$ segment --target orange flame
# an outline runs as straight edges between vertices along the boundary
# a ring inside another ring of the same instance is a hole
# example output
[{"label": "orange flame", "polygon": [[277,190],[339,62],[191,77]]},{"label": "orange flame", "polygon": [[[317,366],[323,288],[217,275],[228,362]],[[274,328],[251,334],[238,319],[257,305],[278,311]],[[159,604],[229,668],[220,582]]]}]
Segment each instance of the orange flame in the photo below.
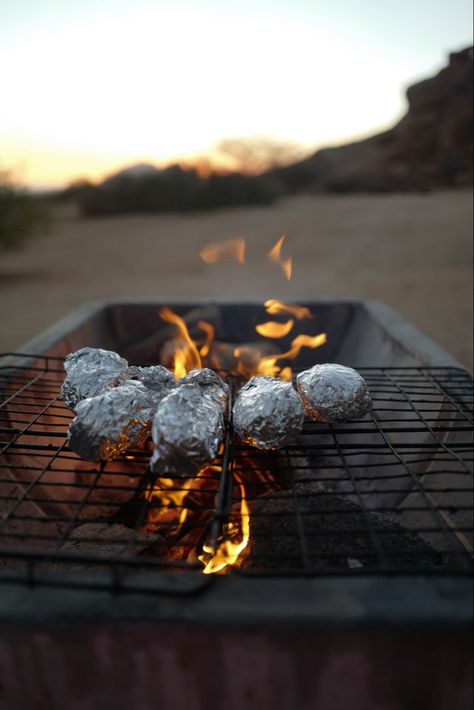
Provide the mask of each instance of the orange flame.
[{"label": "orange flame", "polygon": [[[240,374],[249,376],[253,375],[278,376],[288,381],[292,379],[292,369],[288,366],[281,368],[280,360],[290,360],[296,358],[302,347],[316,348],[328,341],[325,333],[321,333],[314,336],[300,334],[293,339],[290,349],[283,353],[260,356],[255,366],[249,371],[248,363],[244,365],[241,358],[237,368]],[[308,308],[294,304],[286,304],[275,299],[269,299],[264,304],[267,312],[271,314],[289,313],[298,319],[313,317]],[[290,333],[294,325],[294,320],[291,318],[284,323],[269,321],[256,326],[256,332],[264,337],[271,338],[284,337]],[[244,354],[244,348],[237,347],[234,351],[235,357],[242,358]]]},{"label": "orange flame", "polygon": [[201,347],[199,351],[201,357],[204,358],[208,355],[210,348],[215,336],[215,329],[213,325],[204,321],[198,321],[198,327],[206,333],[206,341]]},{"label": "orange flame", "polygon": [[[195,555],[197,541],[192,530],[183,533],[183,528],[190,515],[203,515],[196,493],[205,493],[210,496],[215,496],[215,489],[209,490],[210,485],[214,486],[221,473],[220,466],[213,464],[202,468],[194,478],[186,479],[159,478],[145,492],[146,500],[151,503],[147,516],[147,525],[164,529],[175,542],[169,554],[185,560],[189,554]],[[292,380],[292,368],[284,362],[296,358],[303,347],[316,348],[328,342],[325,332],[314,335],[301,334],[294,337],[288,350],[282,353],[272,353],[276,346],[268,342],[237,346],[232,351],[236,360],[229,368],[233,372],[237,371],[247,377],[254,375],[278,376],[286,380]],[[236,505],[227,521],[223,525],[219,539],[212,545],[208,540],[199,551],[198,559],[203,563],[203,574],[218,573],[226,567],[235,565],[248,544],[250,532],[249,511],[244,482],[234,471],[235,479],[240,491],[240,506]],[[176,326],[176,334],[172,342],[173,352],[172,360],[175,376],[178,380],[192,369],[203,367],[204,358],[212,355],[211,346],[215,336],[214,325],[200,320],[197,325],[204,334],[193,341],[184,319],[168,308],[161,308],[160,317],[165,321]],[[268,321],[257,325],[255,329],[263,338],[283,338],[291,332],[297,319],[313,317],[308,309],[303,306],[286,304],[271,298],[264,303],[267,313],[276,315],[287,314],[291,316],[284,322]],[[281,260],[281,249],[284,238],[282,236],[270,253],[269,258],[280,265],[288,279],[291,275],[291,260]],[[272,476],[268,472],[268,480],[272,482]]]},{"label": "orange flame", "polygon": [[293,327],[294,323],[294,319],[290,319],[285,323],[280,323],[271,321],[257,325],[255,329],[257,333],[265,337],[272,338],[281,338],[285,336],[290,332]]},{"label": "orange flame", "polygon": [[223,538],[215,550],[212,545],[207,543],[203,545],[203,553],[197,557],[204,565],[203,573],[208,574],[217,573],[227,566],[231,566],[236,562],[243,550],[247,547],[250,535],[250,531],[249,510],[246,498],[245,488],[239,477],[234,472],[234,476],[239,485],[241,498],[239,514],[234,516],[234,520],[230,520],[224,524],[223,534]]},{"label": "orange flame", "polygon": [[284,313],[288,313],[298,319],[308,318],[312,318],[312,314],[308,308],[294,304],[286,304],[275,299],[268,299],[264,304],[267,313],[271,315],[275,315]]},{"label": "orange flame", "polygon": [[245,240],[241,238],[237,238],[235,239],[231,239],[221,242],[212,242],[206,245],[200,252],[200,257],[205,263],[212,264],[221,261],[236,261],[242,265],[245,263]]},{"label": "orange flame", "polygon": [[156,478],[153,484],[146,489],[144,494],[146,502],[150,504],[147,510],[146,525],[155,528],[166,528],[167,536],[177,538],[181,532],[182,528],[191,510],[185,506],[185,501],[188,495],[194,491],[200,492],[202,488],[202,481],[207,475],[220,473],[221,468],[211,465],[207,465],[198,471],[194,477],[185,479],[160,477]]},{"label": "orange flame", "polygon": [[188,511],[183,505],[184,500],[189,492],[189,485],[193,479],[187,479],[182,487],[177,488],[177,480],[173,479],[160,477],[156,479],[155,483],[145,493],[145,498],[148,503],[155,502],[149,507],[147,515],[147,523],[156,526],[172,526],[167,534],[175,536],[178,535],[187,517]]},{"label": "orange flame", "polygon": [[285,239],[285,235],[282,235],[267,255],[270,260],[281,268],[287,280],[291,280],[292,270],[292,258],[283,259],[281,256],[281,250]]},{"label": "orange flame", "polygon": [[179,340],[176,344],[176,348],[173,357],[173,365],[175,378],[179,379],[188,373],[191,369],[203,367],[201,357],[196,345],[190,336],[186,324],[183,319],[168,308],[165,307],[160,309],[159,313],[162,320],[177,326],[179,333]]},{"label": "orange flame", "polygon": [[[292,376],[292,369],[287,366],[283,368],[278,363],[282,360],[291,360],[297,357],[302,347],[309,347],[313,349],[321,346],[327,342],[327,336],[324,332],[313,336],[301,334],[293,339],[290,349],[287,352],[261,357],[251,374],[238,368],[241,374],[248,375],[278,376],[287,380],[291,380]],[[241,348],[236,348],[234,352],[237,358],[241,353]]]},{"label": "orange flame", "polygon": [[321,333],[314,336],[311,336],[303,334],[296,336],[292,342],[291,348],[285,353],[279,355],[277,359],[293,359],[297,357],[302,347],[308,347],[313,349],[324,345],[327,341],[327,337],[326,333]]}]

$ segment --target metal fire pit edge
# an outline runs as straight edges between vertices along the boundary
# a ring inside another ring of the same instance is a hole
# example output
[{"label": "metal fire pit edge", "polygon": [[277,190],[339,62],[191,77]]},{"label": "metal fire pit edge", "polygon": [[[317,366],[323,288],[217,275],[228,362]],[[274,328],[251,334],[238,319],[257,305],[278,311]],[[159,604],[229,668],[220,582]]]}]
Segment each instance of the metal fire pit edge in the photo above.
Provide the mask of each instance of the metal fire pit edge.
[{"label": "metal fire pit edge", "polygon": [[[385,304],[378,301],[362,301],[354,299],[320,299],[313,301],[306,299],[298,299],[299,304],[314,308],[319,305],[340,307],[350,311],[349,321],[346,326],[349,332],[343,351],[348,352],[351,348],[351,331],[356,332],[358,328],[371,321],[380,331],[380,341],[376,353],[373,346],[367,347],[365,366],[387,366],[391,364],[385,360],[384,338],[392,344],[395,340],[403,352],[412,358],[412,362],[407,364],[424,366],[466,368],[440,346]],[[220,299],[216,301],[209,299],[182,299],[174,298],[170,301],[162,299],[153,300],[138,298],[117,298],[88,302],[53,324],[48,328],[16,349],[16,353],[36,355],[54,355],[56,346],[67,338],[71,338],[87,324],[98,321],[114,331],[114,308],[130,306],[137,307],[143,306],[156,307],[158,321],[158,309],[165,305],[185,310],[201,305],[215,305],[256,308],[262,306],[261,302],[252,300],[237,302],[231,299]]]},{"label": "metal fire pit edge", "polygon": [[[84,589],[85,576],[81,576],[81,589],[74,589],[74,577],[62,576],[60,584],[53,576],[49,585],[11,581],[0,585],[0,622],[5,623],[36,623],[59,621],[85,622],[100,619],[106,622],[137,622],[141,621],[213,625],[251,625],[262,626],[275,624],[305,627],[335,625],[365,626],[409,624],[463,626],[472,618],[472,580],[465,575],[437,577],[426,573],[417,575],[379,574],[302,576],[298,577],[215,575],[136,572],[129,575],[113,595],[109,591],[114,585],[108,575],[96,572],[89,591]],[[397,341],[400,350],[408,354],[410,365],[464,368],[449,354],[383,303],[348,300],[319,299],[302,303],[316,309],[318,305],[339,306],[349,312],[346,341],[343,348],[346,353],[351,351],[351,332],[358,332],[368,320],[380,329],[378,348],[370,347],[363,355],[366,366],[385,366],[384,338]],[[114,310],[118,307],[159,307],[163,305],[185,310],[196,306],[215,303],[209,300],[159,300],[123,298],[88,302],[18,349],[29,361],[31,356],[58,355],[57,345],[70,342],[71,350],[82,345],[74,345],[74,335],[96,324],[91,333],[102,329],[114,332]],[[261,302],[220,300],[217,305],[257,307]],[[1,365],[9,365],[7,356],[0,360]],[[104,578],[101,592],[101,574]]]},{"label": "metal fire pit edge", "polygon": [[[372,574],[284,577],[245,577],[235,573],[224,575],[137,573],[130,575],[112,592],[109,575],[99,571],[91,579],[91,587],[74,587],[74,575],[52,576],[48,584],[5,579],[0,588],[0,706],[15,710],[30,707],[47,710],[110,708],[146,710],[156,707],[176,710],[180,708],[286,710],[317,708],[321,710],[364,710],[397,709],[463,710],[472,707],[472,579],[466,575],[429,575]],[[385,366],[384,338],[396,341],[413,366],[462,367],[449,354],[383,304],[341,300],[340,304],[351,309],[348,330],[371,319],[378,329],[378,353],[367,349],[365,365]],[[101,322],[113,331],[113,308],[121,304],[164,306],[164,302],[136,299],[89,302],[17,350],[30,356],[59,355],[58,344],[68,338],[74,350],[74,334],[92,321]],[[169,306],[192,307],[198,303],[173,299]],[[351,334],[344,350],[350,360]]]}]

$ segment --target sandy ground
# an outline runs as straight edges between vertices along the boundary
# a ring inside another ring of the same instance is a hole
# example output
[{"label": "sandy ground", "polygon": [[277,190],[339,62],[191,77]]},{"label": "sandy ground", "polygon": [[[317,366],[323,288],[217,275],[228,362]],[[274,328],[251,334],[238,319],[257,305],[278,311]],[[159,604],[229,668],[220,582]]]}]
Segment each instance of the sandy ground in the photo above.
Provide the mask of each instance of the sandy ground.
[{"label": "sandy ground", "polygon": [[[58,211],[51,236],[32,242],[20,253],[0,255],[0,305],[4,323],[0,331],[0,351],[12,350],[85,301],[116,296],[179,297],[291,298],[348,297],[384,301],[441,344],[462,363],[472,369],[472,203],[470,191],[417,195],[300,197],[288,199],[271,208],[236,209],[202,214],[81,219],[68,207]],[[247,263],[243,267],[233,263],[203,264],[198,253],[207,242],[238,237],[247,238]],[[288,284],[278,269],[266,261],[265,255],[281,233],[287,234],[286,253],[294,257],[294,277]]]}]

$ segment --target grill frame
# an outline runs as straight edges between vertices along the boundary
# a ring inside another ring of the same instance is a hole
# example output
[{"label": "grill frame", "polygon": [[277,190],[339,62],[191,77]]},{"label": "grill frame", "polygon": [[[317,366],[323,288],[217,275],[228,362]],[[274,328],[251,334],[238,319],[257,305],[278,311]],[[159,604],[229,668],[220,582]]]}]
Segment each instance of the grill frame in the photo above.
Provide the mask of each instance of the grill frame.
[{"label": "grill frame", "polygon": [[[77,588],[77,575],[63,573],[60,583],[49,575],[40,586],[30,568],[24,578],[0,585],[0,619],[5,623],[48,623],[55,621],[106,623],[147,621],[212,626],[258,626],[278,624],[279,628],[316,628],[341,625],[362,626],[405,624],[437,627],[459,625],[464,626],[472,620],[472,580],[465,574],[432,575],[425,569],[418,576],[388,573],[350,575],[338,573],[287,578],[202,575],[192,573],[185,575],[135,572],[115,586],[109,574],[97,570],[93,577],[84,573],[81,584]],[[369,355],[364,361],[373,365],[400,363],[408,365],[463,368],[452,357],[383,304],[357,301],[316,301],[303,304],[318,310],[329,308],[346,332],[345,345],[330,358],[358,368],[362,363],[362,351]],[[63,355],[80,346],[111,347],[118,350],[125,324],[145,310],[155,313],[161,305],[169,305],[179,312],[208,302],[166,302],[127,298],[86,304],[21,348],[37,357]],[[253,309],[260,306],[255,303],[220,302],[225,307]],[[370,330],[369,342],[360,349],[361,329],[365,341]]]}]

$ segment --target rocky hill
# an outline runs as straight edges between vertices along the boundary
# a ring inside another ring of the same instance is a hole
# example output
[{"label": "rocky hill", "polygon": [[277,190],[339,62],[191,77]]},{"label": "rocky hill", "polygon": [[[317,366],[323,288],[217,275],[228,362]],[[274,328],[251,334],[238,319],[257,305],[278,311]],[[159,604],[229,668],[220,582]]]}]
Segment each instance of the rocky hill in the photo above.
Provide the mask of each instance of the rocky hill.
[{"label": "rocky hill", "polygon": [[473,48],[468,48],[462,51],[450,54],[448,65],[435,76],[412,86],[407,90],[408,110],[403,119],[390,130],[364,140],[341,146],[320,150],[309,158],[271,173],[291,192],[310,190],[333,192],[411,190],[423,190],[441,187],[470,185],[473,180]]}]

